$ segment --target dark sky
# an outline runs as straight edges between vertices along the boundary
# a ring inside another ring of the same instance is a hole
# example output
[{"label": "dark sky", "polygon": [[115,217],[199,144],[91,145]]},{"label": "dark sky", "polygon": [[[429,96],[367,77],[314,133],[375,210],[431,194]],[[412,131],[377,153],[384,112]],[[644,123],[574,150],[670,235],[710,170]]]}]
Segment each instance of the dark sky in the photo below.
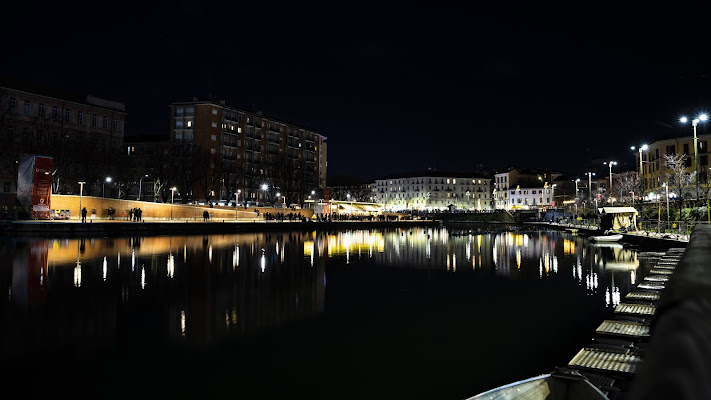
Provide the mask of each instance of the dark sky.
[{"label": "dark sky", "polygon": [[708,7],[669,5],[623,9],[590,3],[545,10],[536,5],[526,9],[514,3],[502,3],[502,9],[466,8],[414,9],[358,4],[348,4],[332,10],[299,8],[285,9],[274,3],[260,9],[239,3],[176,2],[152,8],[148,2],[92,3],[86,8],[67,4],[56,10],[17,10],[2,27],[3,47],[0,74],[126,102],[128,114],[127,136],[168,132],[167,103],[209,96],[313,128],[328,138],[329,174],[347,174],[371,178],[394,172],[434,167],[441,170],[474,170],[479,163],[489,170],[510,166],[558,168],[582,173],[593,160],[615,159],[626,169],[635,169],[630,146],[664,137],[691,135],[691,127],[677,124],[679,115],[709,111],[711,43],[708,27]]}]

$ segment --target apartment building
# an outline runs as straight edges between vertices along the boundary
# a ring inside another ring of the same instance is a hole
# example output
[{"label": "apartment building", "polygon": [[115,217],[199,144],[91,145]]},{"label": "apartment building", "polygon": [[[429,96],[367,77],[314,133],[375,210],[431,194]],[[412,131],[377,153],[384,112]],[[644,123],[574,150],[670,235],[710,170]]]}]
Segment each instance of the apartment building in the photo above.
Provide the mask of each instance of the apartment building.
[{"label": "apartment building", "polygon": [[[663,183],[669,182],[672,187],[676,184],[674,174],[671,169],[666,166],[664,155],[681,154],[686,155],[684,162],[684,173],[689,176],[696,171],[693,136],[660,140],[648,145],[647,150],[635,151],[636,169],[639,173],[640,165],[640,154],[642,170],[640,183],[645,194],[652,192],[663,190]],[[699,182],[705,186],[708,179],[709,166],[709,144],[711,144],[711,135],[697,135],[697,141]],[[688,199],[696,197],[695,186],[686,189],[682,195]]]},{"label": "apartment building", "polygon": [[376,180],[373,186],[375,201],[385,205],[385,209],[390,211],[405,210],[421,210],[425,211],[448,210],[454,209],[476,211],[487,211],[493,208],[491,193],[491,179],[487,174],[479,173],[443,172],[441,171],[428,171],[399,174]]},{"label": "apartment building", "polygon": [[192,174],[193,188],[188,188],[189,178],[181,184],[183,192],[194,190],[191,197],[196,200],[239,198],[240,203],[261,204],[275,202],[277,191],[290,203],[301,203],[312,191],[325,189],[327,172],[327,150],[326,137],[313,130],[256,112],[248,111],[227,105],[225,101],[201,100],[195,98],[191,101],[170,104],[171,146],[187,149],[193,155],[191,165],[186,167],[186,173]]},{"label": "apartment building", "polygon": [[17,164],[21,154],[33,154],[52,157],[54,166],[53,193],[79,193],[78,180],[87,182],[83,189],[85,195],[96,194],[104,176],[112,172],[114,155],[118,154],[123,143],[125,123],[127,115],[124,103],[105,99],[90,95],[67,92],[33,83],[22,83],[0,80],[0,135],[3,144],[0,148],[0,191],[5,194],[17,192]]},{"label": "apartment building", "polygon": [[[521,168],[510,168],[494,174],[494,186],[493,191],[494,205],[495,209],[503,209],[510,210],[512,206],[522,204],[519,201],[529,200],[530,205],[536,199],[540,205],[539,190],[543,190],[544,185],[552,186],[553,181],[562,174],[553,172],[535,169]],[[523,193],[518,193],[517,188],[525,188],[526,196],[522,197]],[[546,201],[547,204],[551,204],[551,201]],[[533,194],[534,189],[536,192],[534,197]],[[526,197],[529,193],[532,197]],[[516,196],[515,199],[510,196]]]}]

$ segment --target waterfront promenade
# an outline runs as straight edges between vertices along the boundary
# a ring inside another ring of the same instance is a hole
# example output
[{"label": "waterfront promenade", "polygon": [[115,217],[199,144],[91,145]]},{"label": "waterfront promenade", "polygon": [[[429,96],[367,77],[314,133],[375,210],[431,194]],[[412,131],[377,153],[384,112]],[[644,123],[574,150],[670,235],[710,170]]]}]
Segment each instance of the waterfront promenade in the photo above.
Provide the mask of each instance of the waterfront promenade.
[{"label": "waterfront promenade", "polygon": [[169,220],[157,218],[146,218],[140,222],[121,220],[100,219],[83,223],[78,220],[35,220],[11,221],[0,223],[0,234],[14,236],[69,237],[92,236],[127,236],[144,235],[234,233],[240,233],[270,231],[302,231],[325,230],[424,227],[434,227],[442,225],[440,221],[432,220],[400,220],[378,221],[340,220],[325,222],[306,221],[308,222],[267,220],[263,216],[259,217],[235,219],[213,219],[206,221],[195,219],[179,219]]}]

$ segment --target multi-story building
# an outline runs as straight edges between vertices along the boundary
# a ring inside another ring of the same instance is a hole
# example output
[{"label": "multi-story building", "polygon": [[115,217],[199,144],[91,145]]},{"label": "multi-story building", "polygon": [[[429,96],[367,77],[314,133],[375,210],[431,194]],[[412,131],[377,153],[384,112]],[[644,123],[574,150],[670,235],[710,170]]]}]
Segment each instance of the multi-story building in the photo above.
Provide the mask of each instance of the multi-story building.
[{"label": "multi-story building", "polygon": [[86,95],[65,92],[40,85],[5,81],[0,83],[0,136],[2,145],[0,149],[0,190],[4,193],[16,192],[18,158],[22,154],[36,154],[53,158],[53,193],[79,193],[78,179],[86,182],[83,191],[85,195],[93,194],[107,175],[111,173],[123,142],[127,112],[123,103]]},{"label": "multi-story building", "polygon": [[503,208],[507,210],[522,209],[538,209],[550,207],[555,205],[555,186],[550,185],[550,187],[546,181],[545,185],[533,187],[524,187],[518,186],[507,189],[507,202]]},{"label": "multi-story building", "polygon": [[[519,200],[523,201],[524,197],[516,197],[515,201],[512,201],[511,195],[516,187],[526,188],[525,190],[531,195],[533,190],[541,190],[545,184],[552,185],[552,183],[560,174],[542,170],[519,168],[509,168],[508,170],[494,174],[494,190],[493,194],[494,200],[494,207],[497,209],[505,209],[510,210],[512,206],[519,204]],[[530,200],[531,202],[535,199],[531,196]],[[551,204],[551,201],[546,201],[547,204]],[[534,198],[540,200],[540,196]]]},{"label": "multi-story building", "polygon": [[[227,105],[224,101],[202,100],[195,98],[191,101],[170,104],[171,145],[192,155],[186,158],[192,164],[185,167],[186,173],[193,176],[182,176],[182,182],[175,182],[185,194],[191,190],[193,200],[230,199],[239,191],[240,202],[261,203],[279,200],[291,203],[301,203],[313,190],[322,190],[326,188],[327,152],[326,137],[313,130],[266,116],[259,112],[251,112]],[[286,199],[275,199],[276,191]]]},{"label": "multi-story building", "polygon": [[[669,182],[672,188],[676,184],[673,171],[667,167],[664,155],[685,155],[683,172],[688,176],[696,171],[694,148],[694,140],[692,136],[660,140],[648,145],[648,149],[641,152],[635,151],[636,169],[639,173],[640,153],[642,157],[642,174],[641,185],[644,193],[657,192],[663,190],[663,183]],[[697,135],[699,182],[705,185],[708,179],[709,159],[709,144],[711,144],[711,135]],[[690,185],[681,196],[687,198],[692,198],[696,197],[695,185]]]},{"label": "multi-story building", "polygon": [[493,208],[491,193],[491,178],[483,173],[467,173],[430,171],[401,174],[376,180],[375,185],[375,201],[385,205],[386,210],[425,210],[429,211],[455,209],[486,211]]}]

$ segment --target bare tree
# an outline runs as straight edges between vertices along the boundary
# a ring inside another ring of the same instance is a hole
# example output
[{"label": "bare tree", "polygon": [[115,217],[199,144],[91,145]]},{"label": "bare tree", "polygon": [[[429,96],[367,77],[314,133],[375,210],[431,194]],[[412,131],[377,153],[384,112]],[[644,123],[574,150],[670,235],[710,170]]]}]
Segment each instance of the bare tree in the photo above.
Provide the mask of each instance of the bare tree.
[{"label": "bare tree", "polygon": [[633,198],[634,194],[640,194],[640,186],[637,172],[626,172],[618,173],[614,178],[612,192],[618,194],[618,198],[621,203],[634,203]]},{"label": "bare tree", "polygon": [[676,185],[678,192],[677,201],[679,208],[680,216],[682,209],[682,204],[684,197],[684,190],[690,186],[695,185],[696,179],[696,172],[688,173],[685,170],[685,161],[688,155],[684,154],[675,154],[667,155],[663,154],[665,161],[665,165],[670,171],[666,174],[668,186]]}]

